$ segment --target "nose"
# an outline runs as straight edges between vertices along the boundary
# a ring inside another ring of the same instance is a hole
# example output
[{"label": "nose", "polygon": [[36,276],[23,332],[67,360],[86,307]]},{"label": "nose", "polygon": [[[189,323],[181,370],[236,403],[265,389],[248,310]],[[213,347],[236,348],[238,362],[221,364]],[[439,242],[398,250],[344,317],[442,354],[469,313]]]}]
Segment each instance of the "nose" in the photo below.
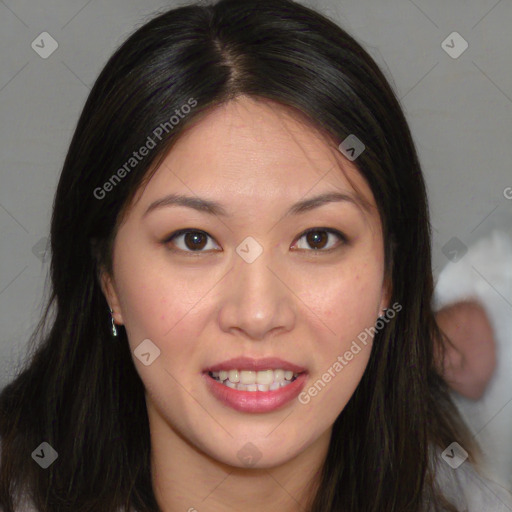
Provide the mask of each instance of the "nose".
[{"label": "nose", "polygon": [[296,324],[297,297],[294,293],[290,273],[285,271],[270,251],[264,251],[251,263],[236,255],[233,268],[224,281],[223,299],[220,307],[219,318],[220,328],[225,332],[242,335],[253,341],[260,341],[268,338],[271,332],[281,331],[286,332],[292,330]]}]

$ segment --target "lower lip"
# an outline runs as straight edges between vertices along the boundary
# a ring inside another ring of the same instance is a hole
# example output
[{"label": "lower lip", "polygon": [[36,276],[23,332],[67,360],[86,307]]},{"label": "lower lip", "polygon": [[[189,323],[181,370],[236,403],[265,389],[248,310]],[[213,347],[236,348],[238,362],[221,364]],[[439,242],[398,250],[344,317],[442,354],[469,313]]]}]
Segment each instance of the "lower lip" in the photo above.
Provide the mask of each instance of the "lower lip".
[{"label": "lower lip", "polygon": [[268,391],[243,391],[231,388],[210,377],[208,373],[202,374],[206,380],[207,387],[213,395],[216,398],[222,403],[240,412],[261,413],[273,411],[282,407],[291,401],[299,395],[305,384],[307,377],[307,373],[301,373],[294,381],[287,385],[276,390]]}]

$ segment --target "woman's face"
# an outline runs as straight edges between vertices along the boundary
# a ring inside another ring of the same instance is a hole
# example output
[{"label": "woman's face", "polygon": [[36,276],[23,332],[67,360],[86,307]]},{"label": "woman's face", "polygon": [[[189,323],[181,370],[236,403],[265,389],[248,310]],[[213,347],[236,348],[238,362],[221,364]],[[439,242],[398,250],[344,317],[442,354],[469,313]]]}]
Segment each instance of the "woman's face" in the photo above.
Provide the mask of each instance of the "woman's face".
[{"label": "woman's face", "polygon": [[[117,323],[125,326],[136,369],[145,385],[150,428],[182,440],[217,460],[235,466],[272,467],[292,459],[328,433],[355,390],[365,370],[371,350],[371,336],[359,336],[374,324],[382,309],[388,305],[384,277],[384,255],[380,219],[370,189],[352,164],[313,130],[291,116],[288,109],[269,102],[240,97],[213,110],[184,133],[129,210],[114,243],[112,280],[104,275],[101,282]],[[300,208],[294,205],[333,192],[349,199],[307,203]],[[341,169],[339,163],[371,207],[365,210]],[[171,195],[187,196],[190,207],[164,200]],[[199,204],[203,200],[219,204],[216,211]],[[207,372],[216,369],[215,377],[226,380],[221,384]],[[185,228],[189,233],[171,235]]]}]

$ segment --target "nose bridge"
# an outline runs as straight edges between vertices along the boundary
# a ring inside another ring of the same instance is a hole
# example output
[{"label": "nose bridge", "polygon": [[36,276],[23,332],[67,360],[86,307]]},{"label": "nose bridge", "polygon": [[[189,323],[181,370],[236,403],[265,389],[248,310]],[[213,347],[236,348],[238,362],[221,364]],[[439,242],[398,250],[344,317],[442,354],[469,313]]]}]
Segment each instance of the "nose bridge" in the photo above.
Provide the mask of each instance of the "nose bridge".
[{"label": "nose bridge", "polygon": [[292,293],[283,283],[284,279],[279,277],[279,268],[277,253],[269,248],[264,247],[260,242],[251,237],[247,237],[236,249],[234,265],[230,276],[226,298],[222,306],[220,318],[222,328],[226,330],[237,329],[245,331],[246,335],[255,339],[262,339],[268,331],[278,328],[290,329],[294,321]]}]

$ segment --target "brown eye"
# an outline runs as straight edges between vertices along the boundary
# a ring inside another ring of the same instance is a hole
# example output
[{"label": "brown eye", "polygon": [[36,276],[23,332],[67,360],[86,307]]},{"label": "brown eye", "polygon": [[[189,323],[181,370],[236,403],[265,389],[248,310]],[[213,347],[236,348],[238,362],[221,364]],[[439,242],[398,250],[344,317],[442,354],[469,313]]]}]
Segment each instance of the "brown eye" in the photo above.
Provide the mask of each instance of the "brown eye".
[{"label": "brown eye", "polygon": [[165,244],[173,242],[171,244],[177,246],[177,250],[185,252],[207,252],[203,250],[208,244],[208,239],[212,238],[205,232],[198,230],[184,229],[173,234],[165,240]]},{"label": "brown eye", "polygon": [[325,231],[314,231],[310,232],[306,235],[306,240],[309,245],[314,249],[320,249],[324,248],[327,243],[329,237]]},{"label": "brown eye", "polygon": [[307,247],[299,247],[299,249],[304,250],[312,249],[313,251],[326,252],[336,248],[332,246],[332,241],[330,247],[327,247],[330,238],[337,237],[342,243],[347,241],[346,237],[341,233],[336,230],[319,228],[312,228],[301,235],[299,240],[305,239]]},{"label": "brown eye", "polygon": [[198,232],[189,232],[184,234],[184,242],[186,247],[192,250],[199,250],[203,249],[206,244],[206,238],[205,234]]}]

